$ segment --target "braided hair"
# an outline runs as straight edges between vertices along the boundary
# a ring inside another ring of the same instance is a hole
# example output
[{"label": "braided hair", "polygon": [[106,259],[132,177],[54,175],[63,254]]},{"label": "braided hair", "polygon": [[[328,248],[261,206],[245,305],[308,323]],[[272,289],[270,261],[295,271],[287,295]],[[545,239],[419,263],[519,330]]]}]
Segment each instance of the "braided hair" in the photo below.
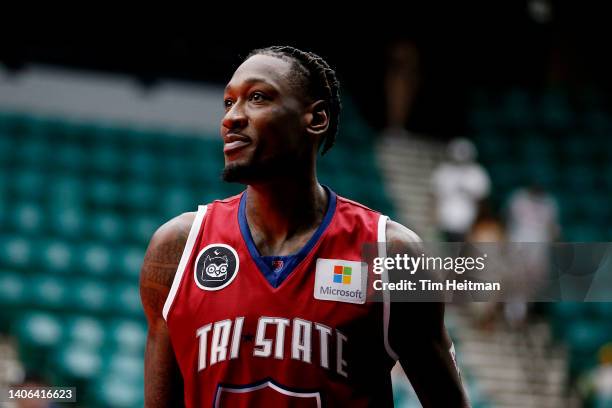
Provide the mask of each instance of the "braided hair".
[{"label": "braided hair", "polygon": [[286,60],[292,63],[294,80],[303,87],[310,97],[324,100],[329,116],[329,126],[326,132],[322,143],[323,147],[321,153],[324,154],[334,145],[339,125],[339,117],[341,109],[341,105],[339,89],[339,82],[334,71],[323,58],[311,52],[302,51],[296,48],[289,46],[271,46],[266,48],[256,49],[250,52],[246,59],[258,54],[272,56]]}]

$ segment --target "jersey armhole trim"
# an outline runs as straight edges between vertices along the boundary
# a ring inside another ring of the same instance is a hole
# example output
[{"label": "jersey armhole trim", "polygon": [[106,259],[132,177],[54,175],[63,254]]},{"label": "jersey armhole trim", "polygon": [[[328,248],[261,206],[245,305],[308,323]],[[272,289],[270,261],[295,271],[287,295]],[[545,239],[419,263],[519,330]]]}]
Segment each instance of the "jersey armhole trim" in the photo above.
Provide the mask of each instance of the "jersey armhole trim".
[{"label": "jersey armhole trim", "polygon": [[170,309],[177,293],[190,257],[197,240],[203,219],[207,211],[207,206],[200,205],[190,230],[187,241],[174,277],[170,291],[164,305],[162,313],[165,321],[167,322]]},{"label": "jersey armhole trim", "polygon": [[[394,361],[398,361],[399,357],[395,351],[392,348],[389,341],[389,328],[391,308],[390,299],[390,295],[388,290],[383,290],[383,323],[384,331],[383,336],[385,349],[390,358]],[[378,233],[377,238],[378,252],[378,256],[382,258],[386,258],[387,254],[386,232],[386,228],[388,217],[384,215],[380,215],[378,222]],[[384,283],[388,283],[388,275],[386,267],[381,274],[381,278]]]}]

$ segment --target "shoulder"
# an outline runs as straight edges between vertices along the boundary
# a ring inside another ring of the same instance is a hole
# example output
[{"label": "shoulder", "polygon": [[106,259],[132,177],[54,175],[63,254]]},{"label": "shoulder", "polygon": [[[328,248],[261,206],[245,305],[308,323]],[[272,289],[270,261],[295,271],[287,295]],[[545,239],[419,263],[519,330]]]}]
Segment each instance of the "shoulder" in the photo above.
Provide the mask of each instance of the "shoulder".
[{"label": "shoulder", "polygon": [[415,232],[401,224],[392,220],[388,219],[386,225],[386,236],[387,248],[389,253],[406,252],[408,251],[412,253],[423,251],[423,241]]},{"label": "shoulder", "polygon": [[158,228],[152,237],[146,252],[140,275],[140,294],[145,314],[150,323],[161,320],[163,306],[171,287],[193,222],[196,215],[195,211],[180,215],[170,220]]},{"label": "shoulder", "polygon": [[336,197],[337,203],[345,205],[348,208],[364,210],[364,211],[373,213],[377,213],[376,211],[370,208],[363,204],[356,201],[340,195],[336,194]]},{"label": "shoulder", "polygon": [[171,286],[179,262],[193,222],[196,216],[196,212],[186,212],[168,221],[159,227],[152,236],[145,254],[143,265],[141,271],[141,286],[145,285],[152,284],[161,289]]},{"label": "shoulder", "polygon": [[165,251],[171,251],[174,247],[181,253],[186,242],[192,225],[196,216],[196,212],[187,212],[173,218],[162,225],[156,230],[151,239],[147,251],[147,255],[150,252],[157,252],[163,249]]}]

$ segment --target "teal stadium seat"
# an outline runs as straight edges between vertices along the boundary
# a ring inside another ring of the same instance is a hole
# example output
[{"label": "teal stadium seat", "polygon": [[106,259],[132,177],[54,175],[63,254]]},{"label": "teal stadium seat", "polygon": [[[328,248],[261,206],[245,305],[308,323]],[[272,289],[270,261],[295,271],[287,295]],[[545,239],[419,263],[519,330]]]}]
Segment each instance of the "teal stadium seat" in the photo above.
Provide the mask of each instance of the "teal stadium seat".
[{"label": "teal stadium seat", "polygon": [[153,185],[142,182],[129,182],[123,184],[121,188],[121,205],[130,210],[139,211],[152,211],[156,210],[157,203],[160,195]]},{"label": "teal stadium seat", "polygon": [[52,207],[62,209],[66,206],[77,207],[82,207],[86,200],[86,183],[75,175],[70,175],[61,173],[52,175],[48,181],[49,184],[45,190],[46,197]]},{"label": "teal stadium seat", "polygon": [[90,205],[100,208],[111,209],[115,209],[119,207],[123,200],[121,187],[118,182],[116,182],[110,179],[102,178],[92,178],[86,183],[87,187],[87,196]]},{"label": "teal stadium seat", "polygon": [[73,250],[75,251],[77,259],[81,264],[77,266],[81,271],[81,275],[87,275],[99,277],[107,277],[112,275],[116,266],[115,258],[112,252],[112,248],[96,242],[87,242],[74,247]]},{"label": "teal stadium seat", "polygon": [[591,225],[586,225],[580,222],[576,223],[568,224],[564,229],[564,234],[567,241],[572,242],[596,242],[601,241],[602,235],[601,237],[602,232],[597,226]]},{"label": "teal stadium seat", "polygon": [[[598,318],[605,322],[606,321],[608,322],[612,321],[612,302],[598,302],[593,304],[593,308]],[[612,341],[612,338],[609,339]]]},{"label": "teal stadium seat", "polygon": [[524,132],[518,146],[522,150],[522,155],[526,160],[535,161],[539,161],[543,160],[550,161],[556,153],[555,145],[543,134],[539,132]]},{"label": "teal stadium seat", "polygon": [[156,157],[155,168],[150,170],[151,174],[155,176],[157,182],[160,184],[164,183],[168,185],[184,183],[188,183],[190,179],[192,179],[196,173],[196,167],[190,158],[171,156],[163,156],[159,157]]},{"label": "teal stadium seat", "polygon": [[550,90],[541,97],[539,108],[539,115],[542,125],[547,128],[554,129],[568,129],[573,123],[573,114],[566,94],[560,90]]},{"label": "teal stadium seat", "polygon": [[533,121],[533,111],[531,98],[525,90],[515,88],[503,95],[499,112],[500,121],[503,125],[515,128],[523,128],[531,125]]},{"label": "teal stadium seat", "polygon": [[198,197],[194,196],[188,188],[180,187],[170,187],[160,192],[160,203],[163,213],[169,216],[175,216],[184,212],[196,210],[199,203]]},{"label": "teal stadium seat", "polygon": [[511,142],[511,137],[507,134],[495,129],[484,131],[476,134],[474,139],[478,150],[478,160],[488,163],[495,162],[501,159],[506,159],[514,154],[514,143]]},{"label": "teal stadium seat", "polygon": [[14,231],[16,231],[21,234],[35,236],[41,235],[45,227],[44,223],[46,220],[46,214],[44,214],[41,206],[34,202],[23,202],[15,202],[10,213],[9,221]]},{"label": "teal stadium seat", "polygon": [[600,174],[598,178],[600,179],[600,185],[607,191],[612,191],[612,156],[608,162],[602,164],[599,170]]},{"label": "teal stadium seat", "polygon": [[144,387],[142,383],[138,381],[134,382],[127,382],[120,377],[112,376],[107,376],[99,381],[96,385],[96,397],[102,406],[112,408],[128,408],[144,406],[144,397],[143,393]]},{"label": "teal stadium seat", "polygon": [[48,182],[46,175],[43,172],[29,169],[25,170],[22,170],[9,173],[10,177],[9,181],[14,198],[23,199],[30,199],[35,200],[43,198],[45,196],[46,186]]},{"label": "teal stadium seat", "polygon": [[148,180],[154,180],[160,172],[158,168],[161,164],[157,157],[152,152],[148,151],[136,150],[127,153],[128,160],[126,161],[125,165],[128,177],[133,180],[141,180],[144,182],[148,182]]},{"label": "teal stadium seat", "polygon": [[98,319],[85,315],[67,316],[63,322],[66,341],[68,343],[85,347],[89,349],[96,350],[100,349],[104,345],[105,337],[104,326]]},{"label": "teal stadium seat", "polygon": [[59,238],[80,239],[85,235],[85,226],[86,218],[84,212],[80,206],[74,206],[70,205],[64,206],[54,205],[50,212],[51,213],[50,226],[52,235]]},{"label": "teal stadium seat", "polygon": [[610,196],[607,192],[598,191],[594,189],[591,193],[584,195],[581,200],[581,204],[584,212],[590,220],[590,224],[599,226],[604,225],[609,225],[612,220],[612,215],[607,204]]},{"label": "teal stadium seat", "polygon": [[527,184],[535,182],[542,186],[545,190],[550,191],[557,189],[561,181],[559,176],[559,172],[553,161],[543,159],[541,160],[535,160],[529,161],[524,165],[525,180]]},{"label": "teal stadium seat", "polygon": [[63,334],[61,322],[58,317],[48,313],[42,312],[26,312],[15,323],[15,331],[19,338],[20,344],[27,346],[33,346],[37,348],[44,347],[51,347],[57,344],[61,341]]},{"label": "teal stadium seat", "polygon": [[146,244],[150,239],[156,230],[163,222],[160,218],[148,215],[139,215],[126,220],[128,226],[127,229],[127,234],[132,241],[139,244]]},{"label": "teal stadium seat", "polygon": [[563,158],[566,163],[579,166],[580,165],[588,165],[595,160],[598,153],[601,149],[589,136],[578,132],[578,134],[572,134],[563,139],[561,143],[561,151],[563,155]]},{"label": "teal stadium seat", "polygon": [[119,149],[109,144],[105,141],[102,141],[91,146],[88,155],[87,166],[89,171],[92,176],[100,176],[109,177],[118,176],[121,172],[124,166],[128,163],[130,158]]},{"label": "teal stadium seat", "polygon": [[2,189],[2,178],[0,175],[0,226],[2,226],[3,230],[7,230],[7,225],[10,221],[8,213],[8,206],[6,200],[4,191]]},{"label": "teal stadium seat", "polygon": [[55,239],[50,239],[41,243],[41,248],[43,260],[41,263],[41,269],[54,274],[69,274],[73,272],[75,263],[75,257],[71,245],[67,244],[66,242]]},{"label": "teal stadium seat", "polygon": [[14,155],[13,159],[15,164],[25,168],[26,167],[35,170],[43,170],[55,160],[55,151],[54,146],[50,145],[48,137],[39,133],[38,135],[29,135],[24,137],[14,146],[14,150],[12,152]]},{"label": "teal stadium seat", "polygon": [[199,185],[211,183],[220,184],[220,178],[224,165],[222,153],[222,145],[217,146],[207,143],[210,149],[214,149],[218,148],[222,155],[218,158],[211,156],[210,152],[204,154],[198,159],[194,159],[191,166],[192,170],[188,174],[184,174],[182,178],[187,178],[192,181],[193,184],[197,184]]},{"label": "teal stadium seat", "polygon": [[145,253],[145,249],[144,246],[123,246],[115,250],[115,256],[117,257],[118,265],[118,272],[124,280],[134,282],[138,280]]},{"label": "teal stadium seat", "polygon": [[112,295],[104,282],[98,280],[88,279],[75,279],[70,283],[71,307],[75,310],[81,310],[85,312],[98,314],[109,313],[112,309],[111,307],[113,302]]},{"label": "teal stadium seat", "polygon": [[28,284],[23,274],[7,270],[0,270],[0,304],[3,309],[22,305],[26,303],[27,295],[27,291],[26,291]]},{"label": "teal stadium seat", "polygon": [[566,166],[564,168],[564,179],[566,183],[566,187],[573,192],[588,193],[595,190],[595,182],[597,178],[596,170],[591,167],[586,162],[578,165]]},{"label": "teal stadium seat", "polygon": [[99,241],[113,243],[119,243],[127,234],[125,230],[127,226],[123,220],[114,212],[107,211],[91,214],[89,217],[88,223],[90,227],[90,233],[92,238]]},{"label": "teal stadium seat", "polygon": [[65,278],[43,273],[37,273],[29,276],[28,281],[29,302],[33,306],[45,309],[49,309],[58,310],[70,307],[68,299],[70,289]]},{"label": "teal stadium seat", "polygon": [[135,280],[134,283],[117,283],[111,286],[111,288],[113,295],[113,301],[112,306],[115,311],[117,316],[121,316],[137,318],[143,318],[144,316],[142,306],[140,300],[138,281]]},{"label": "teal stadium seat", "polygon": [[506,194],[520,186],[523,186],[528,176],[524,174],[524,163],[518,163],[514,161],[501,160],[490,164],[491,165],[489,170],[491,179],[495,180],[494,193],[505,192]]},{"label": "teal stadium seat", "polygon": [[14,155],[15,143],[13,139],[8,135],[0,128],[0,165],[4,168],[8,168],[13,159]]},{"label": "teal stadium seat", "polygon": [[100,370],[102,366],[102,358],[98,350],[87,347],[81,344],[66,344],[62,343],[56,350],[54,354],[55,359],[53,367],[59,370],[62,375],[70,379],[87,380],[94,378]]},{"label": "teal stadium seat", "polygon": [[127,353],[117,349],[114,353],[109,353],[105,362],[105,366],[102,371],[104,376],[114,376],[130,382],[136,382],[141,381],[144,375],[144,365],[143,356],[138,353]]},{"label": "teal stadium seat", "polygon": [[32,243],[28,240],[19,236],[12,236],[0,236],[0,261],[6,266],[13,268],[22,269],[30,267],[34,264],[36,254],[32,247]]},{"label": "teal stadium seat", "polygon": [[120,350],[106,354],[104,365],[99,376],[94,384],[96,391],[96,396],[102,406],[107,407],[133,407],[144,406],[144,386],[143,382],[144,374],[144,362],[141,354],[127,353]]},{"label": "teal stadium seat", "polygon": [[88,159],[85,151],[81,146],[74,144],[62,144],[53,148],[53,162],[58,169],[67,172],[71,172],[78,173],[85,169],[85,164]]},{"label": "teal stadium seat", "polygon": [[120,350],[127,353],[139,353],[143,352],[147,333],[146,324],[143,320],[125,319],[115,319],[107,323],[106,328],[106,333],[108,337],[107,344],[114,349]]}]

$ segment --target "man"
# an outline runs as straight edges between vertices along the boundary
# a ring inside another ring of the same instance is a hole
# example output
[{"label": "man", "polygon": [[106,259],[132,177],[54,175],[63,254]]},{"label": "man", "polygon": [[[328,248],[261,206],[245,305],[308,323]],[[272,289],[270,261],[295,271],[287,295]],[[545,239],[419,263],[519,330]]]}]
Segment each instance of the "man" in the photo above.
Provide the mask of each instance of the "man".
[{"label": "man", "polygon": [[365,301],[359,285],[363,280],[359,269],[362,243],[382,241],[407,249],[419,242],[410,230],[365,207],[338,196],[316,180],[316,157],[320,146],[325,153],[335,142],[340,106],[338,86],[334,71],[318,56],[289,47],[272,47],[255,51],[238,67],[224,92],[225,115],[221,124],[225,158],[224,181],[245,183],[248,189],[240,195],[199,207],[198,212],[182,214],[159,228],[149,244],[141,274],[141,295],[149,325],[145,362],[145,398],[147,407],[190,406],[392,406],[390,370],[399,358],[424,406],[465,407],[467,403],[453,359],[450,341],[443,324],[443,306],[438,304],[393,305]]},{"label": "man", "polygon": [[442,162],[434,172],[432,178],[432,188],[435,198],[436,216],[438,227],[445,241],[454,242],[460,242],[464,241],[478,214],[479,202],[488,196],[490,188],[490,180],[486,171],[476,160],[477,151],[473,143],[466,139],[460,138],[451,141],[448,146],[448,161]]}]

